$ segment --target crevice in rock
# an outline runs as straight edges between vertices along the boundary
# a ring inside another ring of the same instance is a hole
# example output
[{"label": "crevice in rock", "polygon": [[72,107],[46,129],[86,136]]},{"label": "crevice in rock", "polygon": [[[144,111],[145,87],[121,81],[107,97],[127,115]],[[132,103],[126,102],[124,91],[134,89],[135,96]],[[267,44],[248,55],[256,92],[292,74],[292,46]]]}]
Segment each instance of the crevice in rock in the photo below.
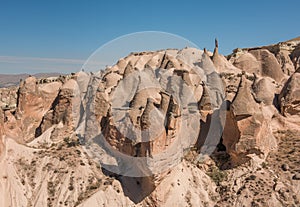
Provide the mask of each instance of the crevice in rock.
[{"label": "crevice in rock", "polygon": [[132,201],[136,204],[140,203],[142,201],[152,193],[155,189],[154,176],[144,177],[140,177],[134,178],[136,177],[131,177],[121,176],[119,180],[123,189],[124,195],[126,196]]}]

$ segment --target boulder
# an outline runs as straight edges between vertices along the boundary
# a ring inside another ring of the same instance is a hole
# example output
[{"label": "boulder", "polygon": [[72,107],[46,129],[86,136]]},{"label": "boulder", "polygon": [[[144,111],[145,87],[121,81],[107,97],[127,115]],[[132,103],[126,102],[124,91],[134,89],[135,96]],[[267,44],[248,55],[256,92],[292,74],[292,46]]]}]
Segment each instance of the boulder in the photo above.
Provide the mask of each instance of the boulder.
[{"label": "boulder", "polygon": [[253,85],[253,91],[255,96],[255,100],[258,102],[261,102],[265,104],[266,105],[272,105],[275,98],[276,90],[276,85],[275,85],[273,80],[267,77],[263,77],[263,78],[256,79]]}]

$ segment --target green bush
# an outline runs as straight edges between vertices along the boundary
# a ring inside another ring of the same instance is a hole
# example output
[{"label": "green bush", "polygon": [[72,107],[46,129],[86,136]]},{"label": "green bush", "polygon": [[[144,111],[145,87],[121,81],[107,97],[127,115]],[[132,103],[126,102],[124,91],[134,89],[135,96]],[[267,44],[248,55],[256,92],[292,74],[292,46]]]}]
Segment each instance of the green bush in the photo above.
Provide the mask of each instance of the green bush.
[{"label": "green bush", "polygon": [[226,179],[227,179],[227,175],[226,171],[223,171],[216,167],[213,167],[209,173],[208,174],[209,177],[218,185],[223,181]]}]

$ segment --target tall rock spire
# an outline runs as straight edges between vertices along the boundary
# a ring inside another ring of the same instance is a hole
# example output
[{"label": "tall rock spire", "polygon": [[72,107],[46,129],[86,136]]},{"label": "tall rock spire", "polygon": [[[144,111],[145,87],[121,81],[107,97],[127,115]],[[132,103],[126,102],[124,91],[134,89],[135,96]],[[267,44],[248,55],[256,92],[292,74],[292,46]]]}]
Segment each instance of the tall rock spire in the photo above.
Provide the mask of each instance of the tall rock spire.
[{"label": "tall rock spire", "polygon": [[219,46],[217,38],[215,38],[215,47],[213,55],[213,58],[217,56],[219,54],[218,51]]}]

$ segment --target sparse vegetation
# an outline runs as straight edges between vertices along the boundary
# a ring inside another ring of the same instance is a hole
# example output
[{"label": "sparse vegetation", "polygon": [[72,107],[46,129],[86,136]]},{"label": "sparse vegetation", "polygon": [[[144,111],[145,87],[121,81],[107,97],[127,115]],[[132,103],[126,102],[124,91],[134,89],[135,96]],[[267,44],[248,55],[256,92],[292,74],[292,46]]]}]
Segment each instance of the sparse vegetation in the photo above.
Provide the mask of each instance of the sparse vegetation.
[{"label": "sparse vegetation", "polygon": [[63,139],[67,146],[68,147],[74,147],[79,145],[79,141],[77,137],[76,139],[74,138],[66,137]]},{"label": "sparse vegetation", "polygon": [[261,164],[262,168],[266,169],[268,166],[269,165],[265,162],[264,162]]},{"label": "sparse vegetation", "polygon": [[226,179],[227,179],[227,175],[226,171],[223,171],[216,167],[213,167],[210,172],[207,173],[210,178],[218,185],[220,185],[220,183]]}]

